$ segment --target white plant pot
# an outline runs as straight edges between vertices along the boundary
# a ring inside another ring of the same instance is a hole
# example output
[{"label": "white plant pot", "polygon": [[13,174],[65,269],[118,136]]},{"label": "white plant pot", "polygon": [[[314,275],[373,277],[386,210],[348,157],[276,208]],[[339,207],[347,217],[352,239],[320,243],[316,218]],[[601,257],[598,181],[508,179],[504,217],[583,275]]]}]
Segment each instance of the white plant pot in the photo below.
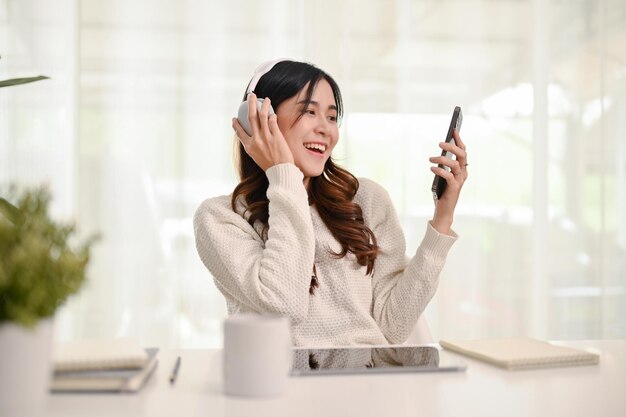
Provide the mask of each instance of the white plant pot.
[{"label": "white plant pot", "polygon": [[35,416],[42,415],[47,398],[51,369],[51,358],[53,327],[52,319],[41,320],[34,329],[27,329],[12,323],[0,323],[0,416],[4,417],[23,416]]}]

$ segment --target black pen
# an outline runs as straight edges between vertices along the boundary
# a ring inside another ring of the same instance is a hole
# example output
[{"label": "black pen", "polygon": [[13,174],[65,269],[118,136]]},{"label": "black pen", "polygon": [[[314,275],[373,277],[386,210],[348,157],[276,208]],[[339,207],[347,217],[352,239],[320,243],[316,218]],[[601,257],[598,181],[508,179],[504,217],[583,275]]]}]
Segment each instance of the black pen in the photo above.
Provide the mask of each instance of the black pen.
[{"label": "black pen", "polygon": [[178,356],[175,363],[174,367],[170,375],[169,379],[171,384],[173,384],[175,381],[177,377],[181,362],[181,358],[182,357]]}]

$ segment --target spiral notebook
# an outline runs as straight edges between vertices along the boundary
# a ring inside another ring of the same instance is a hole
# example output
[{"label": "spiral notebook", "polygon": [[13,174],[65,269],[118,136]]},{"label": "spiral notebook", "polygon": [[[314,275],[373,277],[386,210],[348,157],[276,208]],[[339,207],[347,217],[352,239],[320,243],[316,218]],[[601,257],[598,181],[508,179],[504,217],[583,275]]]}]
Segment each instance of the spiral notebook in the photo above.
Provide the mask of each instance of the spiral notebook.
[{"label": "spiral notebook", "polygon": [[585,350],[555,345],[544,341],[528,338],[507,338],[505,339],[465,340],[461,341],[441,340],[440,344],[443,348],[510,370],[520,370],[542,368],[587,365],[594,365],[599,363],[599,355]]},{"label": "spiral notebook", "polygon": [[133,338],[120,338],[116,339],[91,339],[66,342],[56,345],[53,352],[53,366],[55,372],[118,369],[136,369],[143,368],[149,360],[149,356],[139,342]]},{"label": "spiral notebook", "polygon": [[83,392],[112,392],[129,393],[139,391],[146,383],[154,372],[158,364],[157,356],[159,348],[148,348],[144,350],[149,358],[147,363],[142,368],[129,368],[71,371],[57,371],[53,373],[50,383],[50,391],[54,393]]}]

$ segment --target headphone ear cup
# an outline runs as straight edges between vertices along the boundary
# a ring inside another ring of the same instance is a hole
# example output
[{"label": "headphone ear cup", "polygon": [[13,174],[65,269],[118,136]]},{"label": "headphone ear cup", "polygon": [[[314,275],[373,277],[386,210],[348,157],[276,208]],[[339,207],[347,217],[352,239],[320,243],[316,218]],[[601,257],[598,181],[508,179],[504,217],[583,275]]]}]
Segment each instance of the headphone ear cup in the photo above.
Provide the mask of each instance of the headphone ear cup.
[{"label": "headphone ear cup", "polygon": [[[252,136],[252,130],[249,124],[248,117],[248,101],[243,101],[240,105],[238,110],[238,114],[237,118],[244,130],[249,136]],[[257,108],[260,112],[264,99],[257,99]],[[268,116],[275,113],[272,107],[270,105]]]},{"label": "headphone ear cup", "polygon": [[240,105],[238,111],[238,115],[237,117],[239,122],[243,128],[246,133],[250,136],[252,135],[250,126],[248,120],[248,103],[247,101],[243,101]]}]

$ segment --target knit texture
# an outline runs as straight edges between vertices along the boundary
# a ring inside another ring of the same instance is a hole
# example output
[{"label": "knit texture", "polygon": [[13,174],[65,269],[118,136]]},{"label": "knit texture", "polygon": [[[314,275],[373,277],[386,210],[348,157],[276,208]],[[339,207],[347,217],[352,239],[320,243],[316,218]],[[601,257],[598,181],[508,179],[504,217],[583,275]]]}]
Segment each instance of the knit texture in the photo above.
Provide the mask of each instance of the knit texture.
[{"label": "knit texture", "polygon": [[[240,202],[236,213],[230,208],[231,195],[207,199],[199,207],[194,217],[196,245],[200,258],[213,276],[216,285],[226,299],[229,314],[249,312],[271,312],[288,316],[291,321],[294,344],[298,346],[339,346],[344,345],[402,343],[407,339],[420,315],[436,291],[439,275],[448,252],[457,237],[440,234],[428,223],[424,238],[412,258],[406,256],[405,240],[397,215],[387,192],[373,181],[362,179],[354,201],[361,206],[365,222],[378,239],[379,251],[372,275],[366,275],[366,267],[358,264],[354,255],[349,253],[341,259],[331,255],[340,251],[341,247],[321,219],[315,207],[309,205],[301,171],[292,164],[279,164],[268,169],[269,227],[267,241],[262,241],[260,224],[250,225],[244,216],[245,206]],[[308,294],[314,262],[319,285],[314,294]]]}]

